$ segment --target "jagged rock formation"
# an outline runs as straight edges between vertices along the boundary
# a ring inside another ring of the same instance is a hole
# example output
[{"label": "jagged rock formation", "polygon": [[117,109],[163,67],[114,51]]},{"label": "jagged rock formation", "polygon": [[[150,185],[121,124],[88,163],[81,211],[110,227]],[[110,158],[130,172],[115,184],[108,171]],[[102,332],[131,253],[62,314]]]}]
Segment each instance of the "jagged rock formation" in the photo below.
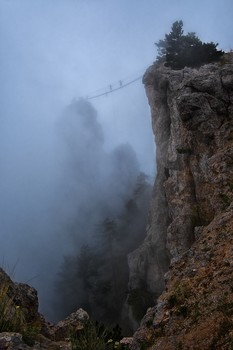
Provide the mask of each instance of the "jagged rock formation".
[{"label": "jagged rock formation", "polygon": [[205,65],[197,69],[186,68],[175,71],[160,65],[152,65],[144,75],[144,82],[152,114],[152,123],[157,149],[157,173],[151,210],[151,222],[145,243],[129,256],[130,276],[130,289],[139,288],[143,281],[149,291],[153,293],[155,298],[165,289],[164,274],[169,270],[166,276],[166,290],[159,299],[157,306],[149,310],[134,338],[133,349],[229,349],[230,343],[233,347],[233,244],[233,90],[233,63],[232,54],[226,54],[221,62]]},{"label": "jagged rock formation", "polygon": [[18,283],[14,283],[6,273],[0,267],[0,350],[20,350],[24,349],[45,350],[56,350],[60,349],[67,350],[72,350],[72,345],[70,339],[70,334],[83,330],[89,319],[88,315],[84,310],[80,309],[73,313],[64,320],[54,325],[45,321],[44,317],[38,312],[38,302],[37,291],[33,288],[26,284]]}]

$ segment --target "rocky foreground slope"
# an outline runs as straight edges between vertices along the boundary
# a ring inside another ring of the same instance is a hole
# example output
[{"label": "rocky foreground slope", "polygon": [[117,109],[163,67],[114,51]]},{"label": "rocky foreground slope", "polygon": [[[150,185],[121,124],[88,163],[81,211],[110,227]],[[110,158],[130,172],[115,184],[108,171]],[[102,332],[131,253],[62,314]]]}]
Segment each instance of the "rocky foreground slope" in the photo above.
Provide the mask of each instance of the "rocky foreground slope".
[{"label": "rocky foreground slope", "polygon": [[0,267],[0,350],[56,350],[60,349],[67,350],[72,350],[72,345],[70,339],[71,334],[83,329],[89,320],[88,314],[84,310],[79,309],[64,320],[59,322],[55,325],[47,322],[44,318],[38,311],[38,302],[37,291],[33,288],[26,284],[20,283],[14,283],[8,275]]},{"label": "rocky foreground slope", "polygon": [[156,306],[149,309],[134,337],[132,349],[161,349],[165,350],[182,349],[233,349],[233,174],[233,65],[232,54],[226,54],[221,62],[205,65],[197,69],[186,68],[176,71],[155,64],[148,69],[144,76],[144,82],[152,114],[152,123],[157,149],[157,174],[151,211],[151,222],[145,243],[129,256],[130,276],[130,289],[138,288],[143,280],[149,291],[157,297],[162,293]]}]

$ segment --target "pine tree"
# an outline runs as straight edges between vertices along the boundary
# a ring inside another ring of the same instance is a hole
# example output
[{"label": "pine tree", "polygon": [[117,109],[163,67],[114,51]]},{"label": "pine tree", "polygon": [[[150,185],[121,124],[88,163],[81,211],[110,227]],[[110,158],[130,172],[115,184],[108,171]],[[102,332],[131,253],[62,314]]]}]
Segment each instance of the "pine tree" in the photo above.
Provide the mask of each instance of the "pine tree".
[{"label": "pine tree", "polygon": [[180,20],[173,23],[170,33],[165,35],[164,39],[155,44],[157,46],[158,50],[157,62],[165,62],[165,66],[171,67],[173,69],[181,69],[186,66],[195,67],[199,66],[205,63],[209,63],[211,62],[218,61],[224,53],[223,51],[217,49],[218,44],[214,44],[213,42],[208,43],[204,43],[198,38],[194,32],[190,32],[186,35],[183,34],[183,21]]}]

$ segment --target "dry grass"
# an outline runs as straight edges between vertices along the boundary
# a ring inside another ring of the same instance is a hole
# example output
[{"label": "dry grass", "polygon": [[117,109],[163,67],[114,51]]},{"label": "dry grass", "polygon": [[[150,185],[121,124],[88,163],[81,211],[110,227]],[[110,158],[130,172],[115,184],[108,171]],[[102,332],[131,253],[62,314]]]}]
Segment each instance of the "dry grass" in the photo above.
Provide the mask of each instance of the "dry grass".
[{"label": "dry grass", "polygon": [[21,309],[19,305],[15,305],[14,300],[14,296],[11,292],[9,283],[5,282],[4,281],[0,287],[0,332],[8,331],[15,332],[20,332],[23,326],[23,315]]}]

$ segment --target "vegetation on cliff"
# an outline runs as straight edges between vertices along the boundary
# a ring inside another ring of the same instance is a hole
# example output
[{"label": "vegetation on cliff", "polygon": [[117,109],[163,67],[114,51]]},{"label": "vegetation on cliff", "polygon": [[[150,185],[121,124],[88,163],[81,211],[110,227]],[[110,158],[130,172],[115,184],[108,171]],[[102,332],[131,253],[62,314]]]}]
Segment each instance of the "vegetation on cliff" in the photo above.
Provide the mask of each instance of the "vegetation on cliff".
[{"label": "vegetation on cliff", "polygon": [[210,63],[219,60],[223,54],[223,51],[217,49],[218,44],[212,42],[206,43],[202,42],[197,36],[195,32],[190,32],[185,35],[183,29],[183,21],[180,20],[173,23],[171,30],[169,34],[165,34],[165,38],[154,44],[158,47],[158,51],[157,62],[165,62],[165,66],[171,67],[173,69],[181,69],[186,66],[191,67],[196,67],[206,63]]}]

